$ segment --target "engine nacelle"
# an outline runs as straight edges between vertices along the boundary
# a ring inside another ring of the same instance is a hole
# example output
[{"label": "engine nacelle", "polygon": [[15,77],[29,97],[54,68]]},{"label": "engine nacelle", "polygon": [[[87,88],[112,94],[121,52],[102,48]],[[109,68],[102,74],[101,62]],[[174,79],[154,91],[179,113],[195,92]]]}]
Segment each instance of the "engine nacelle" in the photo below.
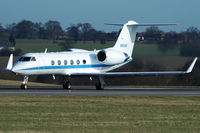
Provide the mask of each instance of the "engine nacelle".
[{"label": "engine nacelle", "polygon": [[125,53],[118,51],[110,49],[105,49],[107,50],[102,50],[97,53],[97,59],[103,64],[110,65],[119,64],[124,62],[128,59],[128,55]]}]

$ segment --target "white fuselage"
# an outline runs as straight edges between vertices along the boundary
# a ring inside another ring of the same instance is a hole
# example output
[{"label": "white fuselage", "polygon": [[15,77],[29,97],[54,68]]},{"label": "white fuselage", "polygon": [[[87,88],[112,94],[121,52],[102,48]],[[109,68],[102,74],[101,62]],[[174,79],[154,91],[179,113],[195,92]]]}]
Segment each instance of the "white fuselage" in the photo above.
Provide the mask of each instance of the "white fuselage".
[{"label": "white fuselage", "polygon": [[101,62],[97,59],[97,52],[99,51],[88,51],[83,50],[83,51],[62,52],[39,53],[30,53],[23,55],[21,60],[19,59],[15,64],[12,69],[12,71],[18,74],[25,75],[41,75],[48,74],[71,75],[81,73],[101,73],[113,70],[129,62],[131,59],[128,60],[119,64],[105,64]]}]

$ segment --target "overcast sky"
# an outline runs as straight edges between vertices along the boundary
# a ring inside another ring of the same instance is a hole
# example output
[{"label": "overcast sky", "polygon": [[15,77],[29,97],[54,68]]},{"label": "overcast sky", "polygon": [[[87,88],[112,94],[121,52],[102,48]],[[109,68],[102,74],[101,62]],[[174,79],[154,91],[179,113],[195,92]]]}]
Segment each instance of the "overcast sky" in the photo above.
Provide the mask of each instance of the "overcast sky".
[{"label": "overcast sky", "polygon": [[40,22],[44,23],[50,20],[55,20],[59,21],[64,29],[72,24],[82,23],[87,22],[91,23],[93,27],[99,30],[110,31],[114,30],[118,30],[118,28],[110,27],[103,24],[107,22],[118,23],[124,23],[130,20],[134,20],[140,23],[151,23],[155,22],[168,23],[179,23],[179,26],[175,26],[164,28],[165,31],[169,30],[182,31],[191,26],[194,26],[200,29],[200,0],[0,0],[0,24],[5,26],[14,22],[18,22],[25,19],[30,20],[34,22]]}]

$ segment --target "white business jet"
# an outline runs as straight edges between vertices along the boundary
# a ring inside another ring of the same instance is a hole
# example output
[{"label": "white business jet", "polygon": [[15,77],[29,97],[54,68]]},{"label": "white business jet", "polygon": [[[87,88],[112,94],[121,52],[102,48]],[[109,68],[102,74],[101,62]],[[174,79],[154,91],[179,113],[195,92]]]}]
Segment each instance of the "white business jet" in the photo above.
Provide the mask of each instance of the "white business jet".
[{"label": "white business jet", "polygon": [[31,75],[39,75],[52,74],[54,79],[56,77],[53,75],[62,75],[66,77],[66,81],[62,84],[64,89],[71,89],[71,84],[69,80],[69,76],[81,76],[79,75],[88,76],[98,76],[98,82],[96,85],[96,89],[100,90],[104,89],[105,82],[104,84],[103,76],[108,76],[137,75],[148,75],[171,74],[183,74],[191,72],[197,60],[197,56],[192,63],[186,71],[176,71],[154,72],[109,72],[126,64],[132,60],[132,54],[136,36],[136,29],[141,26],[157,26],[176,25],[174,24],[139,24],[134,21],[130,21],[125,24],[109,24],[107,25],[123,26],[123,27],[115,45],[113,47],[100,50],[89,51],[80,49],[69,49],[63,52],[47,52],[46,49],[44,53],[29,53],[22,55],[13,66],[13,56],[11,53],[7,66],[5,70],[14,72],[15,73],[24,76],[24,80],[21,85],[22,90],[27,88],[28,77]]}]

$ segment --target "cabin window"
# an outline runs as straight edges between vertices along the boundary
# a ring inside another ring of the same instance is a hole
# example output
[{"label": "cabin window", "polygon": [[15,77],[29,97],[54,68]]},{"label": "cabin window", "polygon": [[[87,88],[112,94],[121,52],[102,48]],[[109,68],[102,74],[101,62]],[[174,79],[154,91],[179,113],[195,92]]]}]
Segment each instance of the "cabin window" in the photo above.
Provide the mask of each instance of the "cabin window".
[{"label": "cabin window", "polygon": [[32,56],[31,61],[36,61],[35,57],[33,57]]},{"label": "cabin window", "polygon": [[80,61],[78,60],[76,62],[78,66],[80,63]]},{"label": "cabin window", "polygon": [[55,63],[52,59],[51,64],[51,65],[55,65]]},{"label": "cabin window", "polygon": [[72,60],[70,60],[70,64],[73,65],[74,63],[74,61]]},{"label": "cabin window", "polygon": [[64,60],[64,65],[67,65],[68,61],[67,63],[67,60]]},{"label": "cabin window", "polygon": [[86,60],[83,60],[83,64],[86,64]]},{"label": "cabin window", "polygon": [[61,61],[59,60],[57,61],[58,65],[61,65]]}]

